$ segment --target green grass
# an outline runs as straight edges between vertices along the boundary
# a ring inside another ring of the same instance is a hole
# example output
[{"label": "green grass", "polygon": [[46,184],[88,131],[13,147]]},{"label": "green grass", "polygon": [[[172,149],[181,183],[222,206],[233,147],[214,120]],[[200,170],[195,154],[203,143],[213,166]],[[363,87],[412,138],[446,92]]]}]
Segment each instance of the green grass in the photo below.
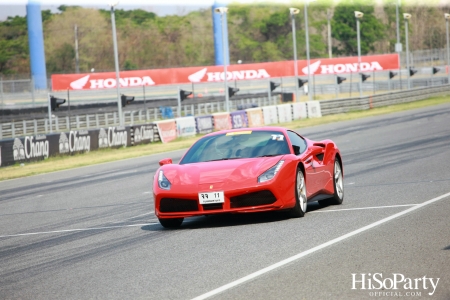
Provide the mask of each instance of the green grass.
[{"label": "green grass", "polygon": [[[56,171],[103,163],[108,162],[131,158],[138,157],[188,148],[194,142],[202,136],[198,134],[196,137],[188,138],[180,138],[172,142],[165,144],[160,142],[156,143],[117,149],[103,149],[83,154],[77,154],[69,156],[63,156],[51,157],[45,160],[37,162],[18,164],[11,166],[0,168],[0,181]],[[450,96],[435,97],[425,100],[371,109],[372,110],[357,111],[341,114],[331,115],[320,118],[298,120],[288,123],[279,124],[279,125],[291,129],[296,129],[330,123],[356,119],[385,114],[441,104],[450,102]]]}]

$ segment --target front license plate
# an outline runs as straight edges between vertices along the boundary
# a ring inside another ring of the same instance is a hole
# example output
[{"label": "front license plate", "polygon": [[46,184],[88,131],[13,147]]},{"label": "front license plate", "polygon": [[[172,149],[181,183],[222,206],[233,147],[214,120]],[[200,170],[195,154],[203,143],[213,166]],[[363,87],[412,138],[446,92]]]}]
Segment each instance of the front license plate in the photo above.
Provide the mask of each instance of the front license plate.
[{"label": "front license plate", "polygon": [[224,203],[224,193],[223,191],[219,191],[219,192],[199,193],[199,200],[200,204],[207,204],[220,203]]}]

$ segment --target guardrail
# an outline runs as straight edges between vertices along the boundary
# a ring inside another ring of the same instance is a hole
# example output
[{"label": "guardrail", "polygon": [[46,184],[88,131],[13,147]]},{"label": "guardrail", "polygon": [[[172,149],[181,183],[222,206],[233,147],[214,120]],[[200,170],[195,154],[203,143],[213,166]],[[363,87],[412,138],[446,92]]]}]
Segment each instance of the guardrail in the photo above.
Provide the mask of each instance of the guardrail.
[{"label": "guardrail", "polygon": [[324,101],[320,101],[321,107],[322,115],[326,115],[342,113],[358,110],[366,110],[371,108],[416,101],[426,99],[430,97],[448,94],[450,93],[450,85],[443,85],[439,86],[424,88],[417,88],[405,91],[379,94],[368,96],[364,96],[360,98],[350,98]]},{"label": "guardrail", "polygon": [[[23,136],[30,134],[46,134],[68,130],[93,129],[102,127],[115,126],[119,125],[118,112],[107,112],[105,113],[85,114],[66,116],[52,115],[52,120],[51,125],[48,118],[25,120],[14,122],[0,123],[0,140],[8,138],[13,138]],[[140,124],[152,122],[164,119],[165,117],[162,111],[158,108],[145,108],[133,111],[123,111],[125,125]],[[183,116],[205,115],[217,112],[225,111],[225,103],[223,102],[213,102],[182,105],[181,111]],[[247,104],[254,104],[260,107],[275,104],[279,101],[279,96],[273,96],[269,102],[268,97],[257,97],[230,101],[231,111],[238,110],[240,106]],[[178,108],[173,106],[170,109],[174,115]]]},{"label": "guardrail", "polygon": [[[190,116],[143,124],[134,124],[123,127],[115,126],[117,119],[116,113],[112,113],[111,123],[109,123],[110,116],[106,113],[102,119],[97,113],[92,120],[87,114],[84,119],[79,116],[74,116],[76,127],[72,128],[72,118],[67,117],[65,123],[56,118],[55,129],[61,132],[47,134],[38,132],[39,125],[47,131],[50,126],[47,120],[33,120],[33,127],[34,131],[27,134],[27,121],[23,121],[21,130],[12,123],[11,133],[22,133],[24,137],[18,137],[0,140],[0,166],[45,159],[51,156],[86,152],[108,147],[114,148],[132,146],[142,143],[149,143],[157,141],[168,142],[183,136],[193,136],[199,133],[207,133],[216,130],[260,126],[288,122],[297,119],[319,117],[323,115],[341,113],[353,110],[365,110],[375,107],[420,100],[433,96],[448,94],[450,90],[450,85],[428,88],[419,88],[402,92],[368,96],[355,99],[346,99],[327,101],[312,101],[253,107],[257,104],[241,104],[241,110],[198,116]],[[134,123],[134,114],[130,114],[127,121]],[[143,122],[142,112],[136,116]],[[92,125],[96,129],[89,129]],[[248,102],[253,100],[248,98]]]}]

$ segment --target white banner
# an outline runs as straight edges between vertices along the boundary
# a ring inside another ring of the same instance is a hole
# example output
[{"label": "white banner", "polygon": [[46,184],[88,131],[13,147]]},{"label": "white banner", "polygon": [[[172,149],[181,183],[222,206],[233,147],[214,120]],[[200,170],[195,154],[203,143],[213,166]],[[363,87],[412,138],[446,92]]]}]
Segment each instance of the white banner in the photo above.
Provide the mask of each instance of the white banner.
[{"label": "white banner", "polygon": [[322,117],[320,103],[319,101],[309,101],[305,103],[307,104],[307,105],[308,117],[309,118],[315,118]]},{"label": "white banner", "polygon": [[195,117],[191,116],[190,117],[176,118],[176,120],[175,118],[178,137],[196,136],[196,126]]},{"label": "white banner", "polygon": [[293,119],[295,120],[298,119],[302,119],[307,118],[306,102],[297,102],[292,104],[293,115]]},{"label": "white banner", "polygon": [[275,106],[267,106],[263,107],[263,113],[264,121],[265,125],[274,124],[274,123],[278,123],[277,107]]},{"label": "white banner", "polygon": [[277,105],[278,114],[278,118],[280,123],[291,122],[292,120],[292,113],[291,104],[283,104],[281,105]]}]

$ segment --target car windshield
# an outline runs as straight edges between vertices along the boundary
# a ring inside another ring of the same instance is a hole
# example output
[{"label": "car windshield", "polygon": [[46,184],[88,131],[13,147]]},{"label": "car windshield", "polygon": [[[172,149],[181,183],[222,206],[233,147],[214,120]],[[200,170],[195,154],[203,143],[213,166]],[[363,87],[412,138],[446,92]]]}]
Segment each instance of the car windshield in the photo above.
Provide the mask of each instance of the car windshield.
[{"label": "car windshield", "polygon": [[224,160],[261,157],[282,155],[290,153],[286,138],[282,132],[276,131],[238,131],[204,137],[195,143],[188,151],[179,164]]}]

